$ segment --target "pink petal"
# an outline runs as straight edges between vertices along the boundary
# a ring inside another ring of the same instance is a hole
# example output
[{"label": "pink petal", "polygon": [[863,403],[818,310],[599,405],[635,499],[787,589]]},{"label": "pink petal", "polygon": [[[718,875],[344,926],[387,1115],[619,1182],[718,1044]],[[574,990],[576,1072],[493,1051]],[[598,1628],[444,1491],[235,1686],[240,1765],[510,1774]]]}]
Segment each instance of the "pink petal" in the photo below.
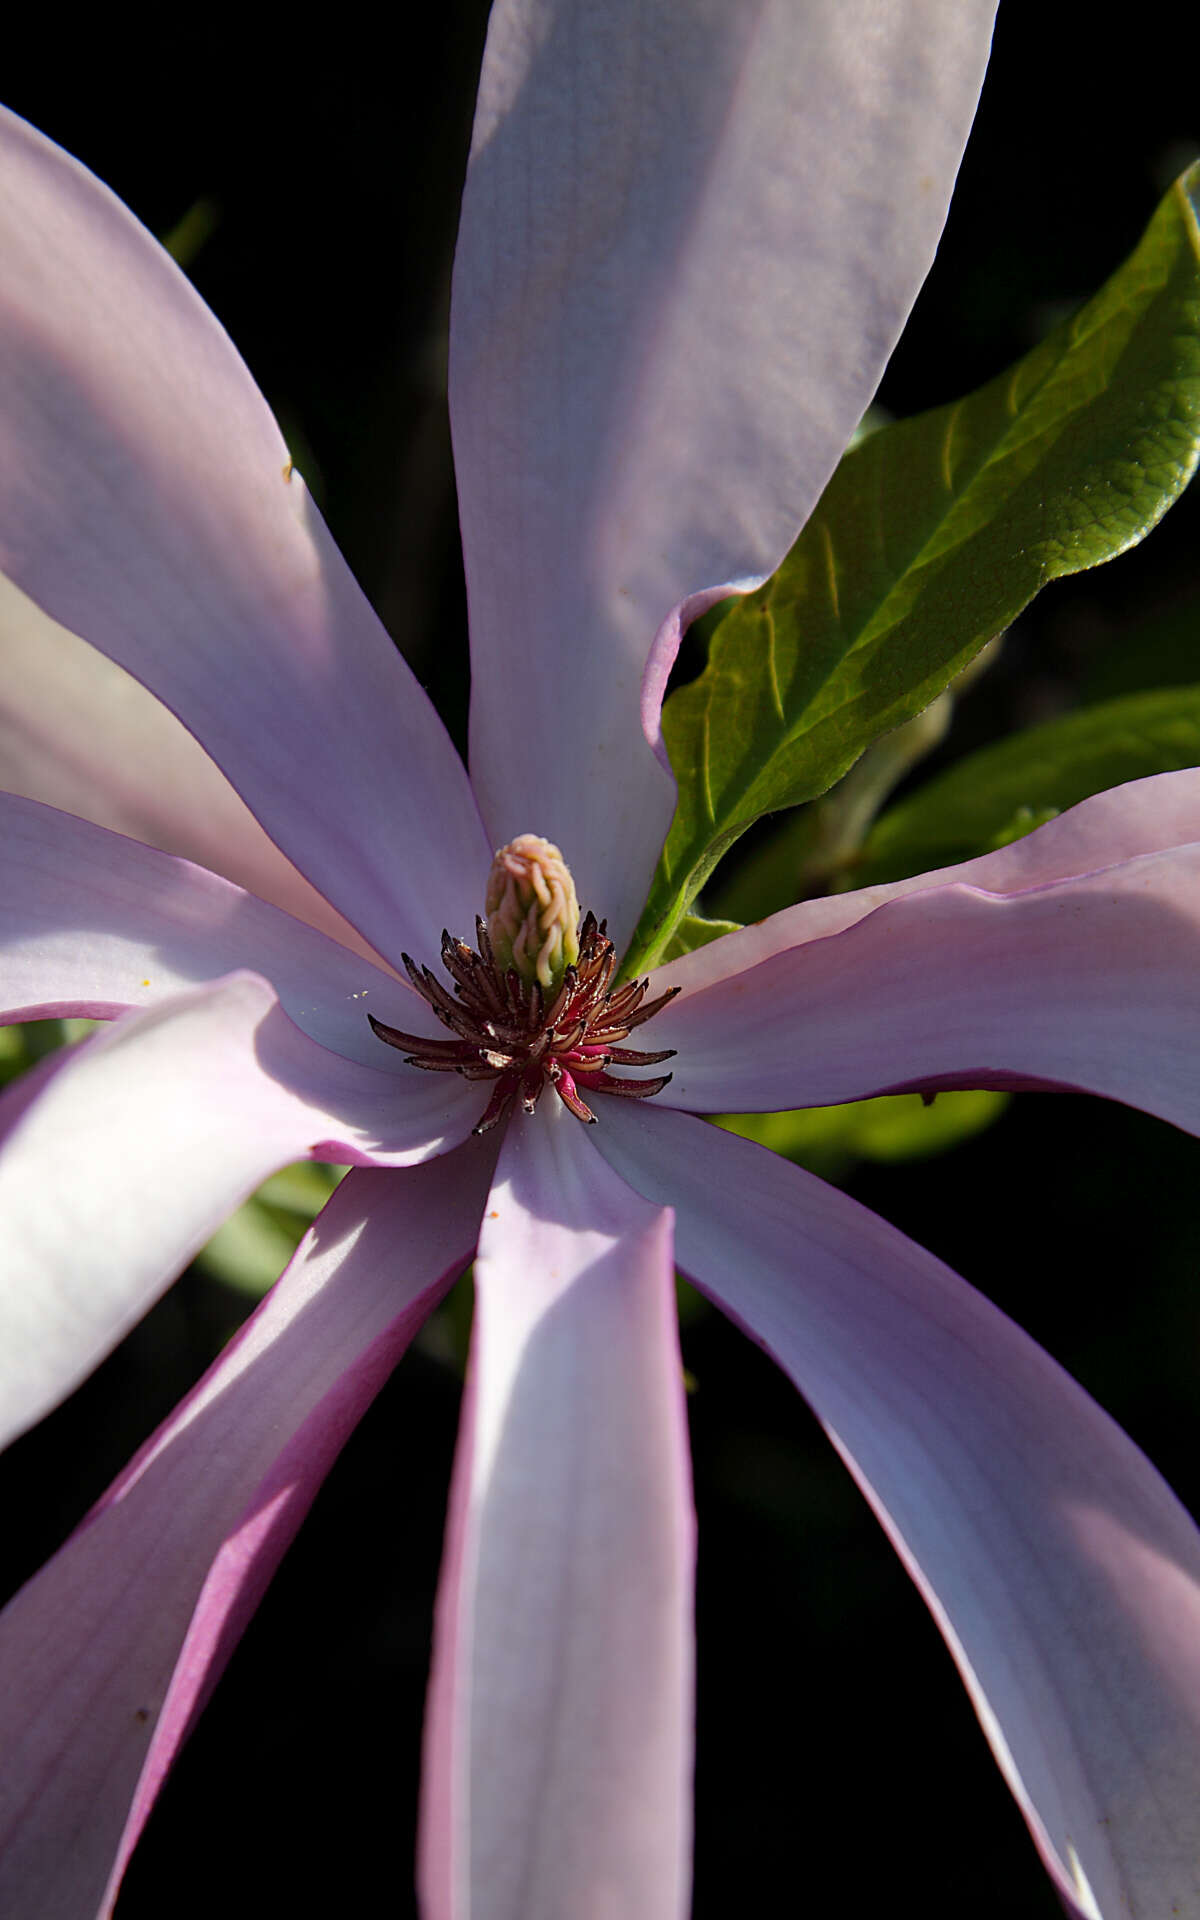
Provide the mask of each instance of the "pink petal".
[{"label": "pink petal", "polygon": [[288,858],[388,958],[444,925],[471,927],[489,858],[464,773],[436,716],[355,584],[289,461],[285,443],[228,338],[157,244],[95,178],[21,122],[7,115],[0,124],[3,159],[0,240],[5,266],[0,308],[0,568],[49,615],[105,652],[150,688],[196,735]]},{"label": "pink petal", "polygon": [[382,1072],[413,1079],[400,1054],[378,1041],[368,1023],[368,1010],[407,1031],[442,1031],[411,988],[322,934],[205,870],[31,801],[0,794],[0,1014],[8,1020],[69,1013],[105,1017],[122,1008],[155,1005],[168,995],[244,966],[268,977],[289,1017],[321,1045]]},{"label": "pink petal", "polygon": [[683,1391],[675,1322],[669,1212],[647,1207],[603,1165],[579,1124],[547,1100],[533,1121],[512,1124],[480,1233],[470,1410],[462,1428],[439,1604],[427,1739],[421,1873],[425,1920],[610,1920],[671,1920],[687,1911],[690,1811],[692,1519]]},{"label": "pink petal", "polygon": [[689,995],[743,972],[774,954],[838,932],[858,922],[886,902],[948,883],[966,883],[1004,895],[1091,873],[1143,854],[1200,842],[1200,769],[1186,769],[1146,778],[1094,795],[1034,832],[1005,847],[963,863],[883,885],[806,901],[711,943],[654,972],[655,990],[678,983]]},{"label": "pink petal", "polygon": [[848,1198],[783,1160],[679,1114],[606,1102],[595,1140],[618,1171],[655,1203],[675,1203],[679,1263],[796,1380],[873,1505],[944,1633],[998,1760],[1063,1901],[1077,1919],[1195,1913],[1200,1892],[1200,1533],[1152,1466],[1098,1406],[1014,1324],[947,1269]]},{"label": "pink petal", "polygon": [[678,637],[679,603],[763,578],[779,561],[815,502],[867,404],[934,252],[982,76],[993,8],[917,0],[882,8],[865,0],[732,0],[726,5],[646,6],[642,0],[553,9],[540,0],[504,0],[492,10],[455,271],[451,345],[451,403],[473,634],[472,771],[493,836],[539,831],[562,845],[584,900],[624,935],[641,905],[672,808],[671,788],[643,741],[642,682],[652,639],[664,629],[648,682],[645,734],[656,741],[662,687]]},{"label": "pink petal", "polygon": [[352,1172],[336,1192],[276,1289],[55,1558],[24,1588],[0,1618],[0,1681],[9,1733],[0,1755],[0,1910],[15,1915],[107,1916],[125,1865],[165,1773],[194,1722],[334,1457],[447,1283],[470,1257],[494,1153],[473,1143],[450,1156],[408,1172]]},{"label": "pink petal", "polygon": [[50,619],[0,575],[0,787],[42,801],[208,867],[367,955],[366,943],[277,849],[208,755],[166,707],[120,667]]},{"label": "pink petal", "polygon": [[223,1218],[272,1171],[300,1157],[398,1165],[424,1160],[467,1136],[480,1108],[479,1092],[448,1076],[376,1074],[313,1044],[288,1020],[267,983],[251,973],[178,994],[154,1009],[126,1017],[54,1063],[32,1088],[18,1081],[0,1101],[0,1217],[4,1222],[4,1260],[0,1272],[0,1443],[6,1443],[69,1392],[158,1297]]},{"label": "pink petal", "polygon": [[901,1087],[1044,1085],[1086,1089],[1139,1107],[1200,1133],[1200,844],[1141,855],[1117,865],[1006,896],[950,883],[890,901],[842,932],[776,954],[749,971],[675,1002],[653,1024],[654,1045],[677,1047],[671,1104],[700,1111],[786,1108],[830,1104]]}]

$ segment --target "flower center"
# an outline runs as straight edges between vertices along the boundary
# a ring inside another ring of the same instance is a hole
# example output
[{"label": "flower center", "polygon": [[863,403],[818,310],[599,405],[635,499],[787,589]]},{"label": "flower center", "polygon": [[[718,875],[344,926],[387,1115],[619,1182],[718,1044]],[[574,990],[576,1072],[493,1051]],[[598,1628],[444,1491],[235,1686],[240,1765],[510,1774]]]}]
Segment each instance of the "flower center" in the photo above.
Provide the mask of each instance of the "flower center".
[{"label": "flower center", "polygon": [[662,1090],[671,1074],[638,1081],[610,1073],[609,1067],[650,1066],[671,1057],[675,1050],[643,1051],[622,1045],[633,1029],[650,1019],[680,990],[674,987],[647,1004],[647,979],[612,988],[617,958],[605,924],[589,912],[580,920],[573,879],[557,848],[536,836],[524,834],[496,853],[484,898],[489,919],[476,918],[477,949],[443,931],[440,954],[454,993],[428,969],[401,955],[410,982],[455,1038],[435,1041],[394,1029],[368,1015],[375,1035],[404,1052],[407,1063],[431,1071],[453,1071],[468,1079],[496,1082],[475,1134],[487,1132],[519,1102],[531,1115],[547,1083],[580,1122],[596,1122],[583,1092],[647,1098]]}]

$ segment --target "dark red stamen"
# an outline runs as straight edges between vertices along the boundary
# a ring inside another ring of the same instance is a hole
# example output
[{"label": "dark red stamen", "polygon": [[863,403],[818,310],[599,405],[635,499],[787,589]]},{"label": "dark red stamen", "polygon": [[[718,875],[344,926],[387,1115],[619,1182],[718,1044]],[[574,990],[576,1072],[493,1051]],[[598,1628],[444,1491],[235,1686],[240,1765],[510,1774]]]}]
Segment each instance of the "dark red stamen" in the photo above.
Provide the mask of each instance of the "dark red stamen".
[{"label": "dark red stamen", "polygon": [[452,995],[427,967],[418,967],[406,953],[401,958],[412,985],[456,1039],[432,1040],[385,1025],[369,1014],[370,1026],[380,1039],[404,1052],[407,1063],[431,1071],[453,1071],[470,1080],[494,1080],[497,1084],[474,1133],[489,1131],[519,1101],[531,1114],[546,1084],[553,1085],[564,1105],[584,1123],[596,1121],[581,1092],[648,1098],[663,1090],[671,1074],[640,1081],[608,1074],[608,1066],[650,1066],[671,1057],[675,1049],[644,1051],[621,1046],[632,1030],[652,1017],[680,991],[674,987],[646,1004],[647,979],[611,988],[617,958],[604,924],[588,912],[579,928],[579,960],[567,969],[558,988],[547,994],[536,981],[528,982],[513,967],[499,968],[483,920],[476,919],[477,951],[444,931],[440,957],[455,987]]}]

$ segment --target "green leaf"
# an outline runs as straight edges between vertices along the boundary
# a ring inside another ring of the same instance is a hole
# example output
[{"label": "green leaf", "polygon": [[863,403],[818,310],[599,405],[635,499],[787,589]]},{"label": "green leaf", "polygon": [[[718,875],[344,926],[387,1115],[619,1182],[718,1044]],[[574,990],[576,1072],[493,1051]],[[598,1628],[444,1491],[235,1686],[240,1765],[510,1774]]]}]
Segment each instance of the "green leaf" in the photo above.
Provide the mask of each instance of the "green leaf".
[{"label": "green leaf", "polygon": [[841,1180],[860,1159],[889,1162],[928,1157],[945,1151],[986,1128],[1004,1111],[1012,1096],[984,1089],[941,1092],[927,1104],[919,1093],[882,1096],[839,1106],[774,1113],[717,1116],[714,1123],[779,1153],[826,1179]]},{"label": "green leaf", "polygon": [[267,1292],[292,1257],[305,1228],[301,1221],[285,1224],[253,1196],[222,1224],[195,1257],[196,1265],[228,1286],[257,1300]]},{"label": "green leaf", "polygon": [[181,268],[188,270],[219,224],[220,213],[215,201],[203,196],[192,203],[175,225],[161,237],[162,245]]},{"label": "green leaf", "polygon": [[1135,694],[1088,708],[1005,739],[970,756],[885,813],[866,839],[854,884],[870,885],[951,864],[1009,842],[1092,794],[1147,775],[1200,764],[1200,685]]},{"label": "green leaf", "polygon": [[326,1203],[347,1169],[317,1162],[304,1162],[287,1166],[271,1177],[225,1221],[195,1257],[198,1266],[230,1287],[255,1299],[269,1290],[291,1258],[310,1223]]},{"label": "green leaf", "polygon": [[919,713],[1048,581],[1112,558],[1141,539],[1183,489],[1196,466],[1200,435],[1200,169],[1197,164],[1168,191],[1137,250],[1092,301],[1008,372],[965,400],[875,432],[845,456],[798,542],[771,582],[733,605],[713,636],[707,668],[665,702],[662,729],[679,784],[678,807],[632,953],[638,968],[654,963],[718,860],[756,818],[824,793],[879,735]]},{"label": "green leaf", "polygon": [[63,1046],[74,1045],[94,1031],[100,1023],[93,1019],[65,1018],[26,1022],[0,1028],[0,1087]]},{"label": "green leaf", "polygon": [[709,919],[693,914],[685,914],[678,922],[661,956],[662,960],[673,960],[730,932],[737,930],[742,923],[732,919]]},{"label": "green leaf", "polygon": [[259,1188],[255,1197],[260,1201],[278,1210],[296,1215],[305,1223],[310,1222],[325,1205],[347,1169],[321,1162],[308,1161],[291,1164],[272,1176]]},{"label": "green leaf", "polygon": [[1126,617],[1088,640],[1087,658],[1073,663],[1080,669],[1079,696],[1081,704],[1093,704],[1126,694],[1195,684],[1200,662],[1200,581],[1175,580],[1172,585],[1170,603]]},{"label": "green leaf", "polygon": [[845,873],[854,870],[869,829],[892,791],[915,764],[944,740],[952,716],[955,692],[992,656],[991,648],[982,650],[963,676],[921,713],[872,744],[849,772],[816,802],[777,816],[748,858],[744,851],[718,875],[716,893],[706,904],[742,924],[761,919],[801,899],[825,891]]}]

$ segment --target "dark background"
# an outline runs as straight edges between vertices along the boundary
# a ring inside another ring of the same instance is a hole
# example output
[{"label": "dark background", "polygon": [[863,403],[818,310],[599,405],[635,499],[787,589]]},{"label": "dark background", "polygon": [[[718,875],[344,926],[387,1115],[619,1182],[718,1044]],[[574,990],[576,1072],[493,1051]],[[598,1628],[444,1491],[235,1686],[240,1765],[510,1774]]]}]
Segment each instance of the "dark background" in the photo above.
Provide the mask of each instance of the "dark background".
[{"label": "dark background", "polygon": [[[216,221],[190,269],[276,408],[352,566],[462,738],[467,662],[443,383],[447,277],[486,7],[454,0],[382,44],[335,14],[312,49],[249,72],[235,44],[153,49],[154,87],[112,41],[9,62],[8,101],[85,159],[161,234],[203,199]],[[696,1916],[752,1911],[869,1912],[912,1897],[925,1919],[1059,1912],[934,1628],[871,1517],[794,1392],[758,1351],[711,1313],[686,1331],[701,1542]],[[409,1911],[419,1732],[431,1608],[458,1398],[455,1370],[419,1350],[410,1356],[346,1449],[163,1796],[119,1902],[119,1919]],[[1097,1394],[1197,1510],[1197,1143],[1113,1105],[1060,1096],[1021,1096],[987,1136],[915,1167],[862,1169],[853,1191],[990,1293]],[[1165,60],[1161,40],[1081,44],[1086,11],[1003,0],[994,64],[941,255],[881,395],[897,414],[948,400],[998,371],[1105,277],[1135,242],[1162,188],[1200,146],[1192,48]],[[1188,679],[1200,622],[1196,503],[1188,499],[1137,554],[1046,593],[965,704],[948,753],[1112,687]],[[75,1399],[1,1462],[7,1585],[33,1570],[200,1371],[231,1327],[233,1296],[195,1274],[173,1292]]]}]

